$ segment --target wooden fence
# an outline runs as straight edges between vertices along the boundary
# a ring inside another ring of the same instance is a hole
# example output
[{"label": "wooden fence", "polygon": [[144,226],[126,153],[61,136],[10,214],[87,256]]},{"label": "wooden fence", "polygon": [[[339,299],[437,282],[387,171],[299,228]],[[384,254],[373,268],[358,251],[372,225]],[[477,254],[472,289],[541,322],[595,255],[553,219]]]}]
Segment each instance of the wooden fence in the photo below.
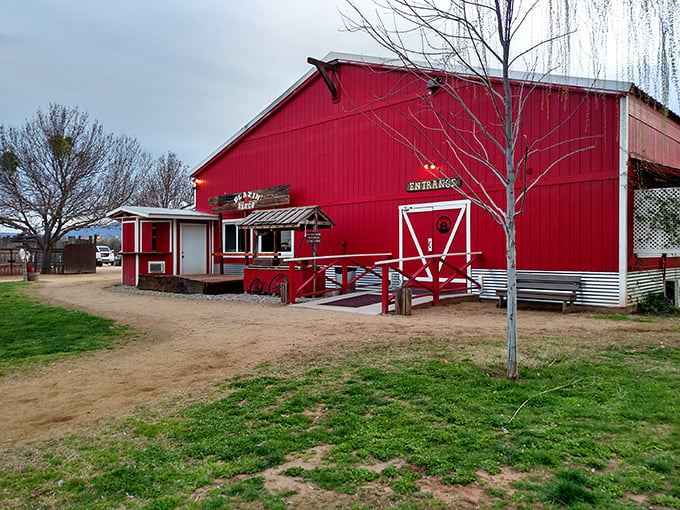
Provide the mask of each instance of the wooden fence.
[{"label": "wooden fence", "polygon": [[[55,274],[69,274],[92,273],[96,272],[96,248],[95,241],[91,239],[69,239],[53,251],[49,266],[49,272]],[[12,246],[13,243],[5,238],[2,243],[3,247],[0,247],[0,276],[21,275],[23,270],[19,255],[20,246]],[[34,246],[27,246],[32,258],[30,264],[36,271],[40,271],[42,267],[42,253]]]}]

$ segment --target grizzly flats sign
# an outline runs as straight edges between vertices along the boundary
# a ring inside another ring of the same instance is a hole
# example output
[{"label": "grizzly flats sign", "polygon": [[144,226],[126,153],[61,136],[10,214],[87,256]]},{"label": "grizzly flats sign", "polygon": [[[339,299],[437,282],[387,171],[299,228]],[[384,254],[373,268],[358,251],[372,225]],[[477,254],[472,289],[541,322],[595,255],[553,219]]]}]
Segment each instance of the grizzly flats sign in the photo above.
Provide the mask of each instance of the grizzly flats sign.
[{"label": "grizzly flats sign", "polygon": [[407,192],[430,191],[445,189],[451,189],[460,187],[461,182],[462,182],[460,178],[445,178],[443,179],[429,180],[410,182],[407,183]]},{"label": "grizzly flats sign", "polygon": [[276,187],[247,191],[231,194],[227,194],[209,197],[207,204],[213,206],[212,211],[214,213],[242,210],[249,210],[265,208],[281,205],[286,205],[290,203],[290,185],[284,185]]}]

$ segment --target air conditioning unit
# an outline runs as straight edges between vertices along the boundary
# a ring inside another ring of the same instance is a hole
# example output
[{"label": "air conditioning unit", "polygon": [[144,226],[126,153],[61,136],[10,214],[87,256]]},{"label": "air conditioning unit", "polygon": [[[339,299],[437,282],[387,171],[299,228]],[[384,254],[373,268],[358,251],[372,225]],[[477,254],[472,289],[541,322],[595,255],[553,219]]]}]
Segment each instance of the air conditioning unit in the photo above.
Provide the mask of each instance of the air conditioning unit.
[{"label": "air conditioning unit", "polygon": [[151,274],[164,274],[165,272],[165,262],[163,261],[158,261],[154,262],[148,262],[148,273]]}]

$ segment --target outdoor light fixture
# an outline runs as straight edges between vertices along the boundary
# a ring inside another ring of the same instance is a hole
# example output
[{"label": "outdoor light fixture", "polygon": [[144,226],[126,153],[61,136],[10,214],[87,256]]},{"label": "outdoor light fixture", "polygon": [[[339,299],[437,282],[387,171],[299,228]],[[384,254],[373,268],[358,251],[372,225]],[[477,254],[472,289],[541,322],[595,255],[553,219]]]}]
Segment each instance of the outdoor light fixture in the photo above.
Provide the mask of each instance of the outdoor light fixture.
[{"label": "outdoor light fixture", "polygon": [[428,89],[428,93],[431,95],[441,88],[442,84],[441,80],[439,77],[435,77],[428,80],[426,87]]}]

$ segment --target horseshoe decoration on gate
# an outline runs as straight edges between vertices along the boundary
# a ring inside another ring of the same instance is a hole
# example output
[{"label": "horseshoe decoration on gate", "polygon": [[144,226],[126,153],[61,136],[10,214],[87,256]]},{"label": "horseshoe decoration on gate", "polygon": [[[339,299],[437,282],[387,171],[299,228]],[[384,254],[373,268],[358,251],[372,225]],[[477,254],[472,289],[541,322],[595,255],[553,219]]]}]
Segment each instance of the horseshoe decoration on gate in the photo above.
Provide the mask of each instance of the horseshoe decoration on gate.
[{"label": "horseshoe decoration on gate", "polygon": [[436,222],[436,230],[442,234],[446,234],[451,230],[452,224],[451,219],[447,216],[440,216]]}]

